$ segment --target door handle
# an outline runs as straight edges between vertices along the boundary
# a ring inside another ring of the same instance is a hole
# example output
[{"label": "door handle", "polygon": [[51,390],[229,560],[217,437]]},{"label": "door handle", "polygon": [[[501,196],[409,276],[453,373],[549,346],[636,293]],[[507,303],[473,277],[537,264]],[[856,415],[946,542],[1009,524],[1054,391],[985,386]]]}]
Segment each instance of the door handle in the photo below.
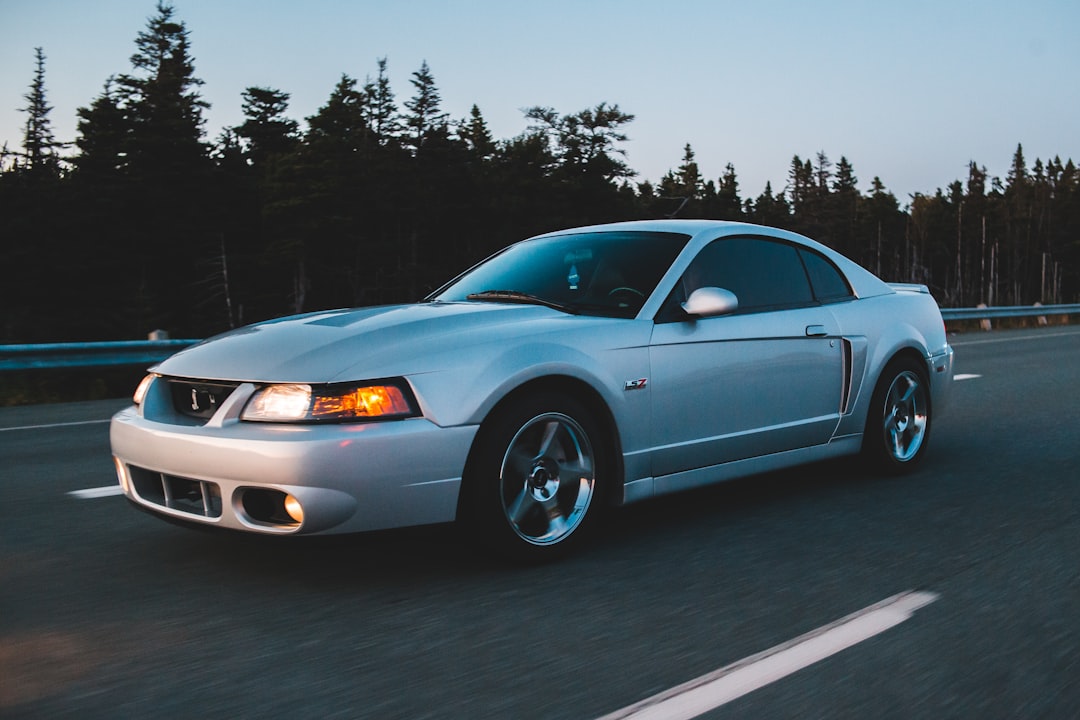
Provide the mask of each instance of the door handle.
[{"label": "door handle", "polygon": [[828,334],[824,325],[808,325],[805,330],[806,337],[824,337]]}]

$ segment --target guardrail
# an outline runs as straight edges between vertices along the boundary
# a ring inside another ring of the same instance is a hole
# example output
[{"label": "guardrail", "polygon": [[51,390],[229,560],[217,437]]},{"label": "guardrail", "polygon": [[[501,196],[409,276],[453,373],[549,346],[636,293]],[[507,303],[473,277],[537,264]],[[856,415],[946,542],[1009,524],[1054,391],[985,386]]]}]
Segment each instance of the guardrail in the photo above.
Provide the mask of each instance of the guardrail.
[{"label": "guardrail", "polygon": [[940,310],[944,321],[967,320],[987,320],[1022,317],[1038,317],[1056,315],[1080,314],[1080,304],[1066,304],[1068,305],[1028,306],[1008,306],[977,308],[944,308]]},{"label": "guardrail", "polygon": [[0,345],[0,371],[135,365],[148,365],[158,362],[200,341],[192,339],[40,344]]},{"label": "guardrail", "polygon": [[[40,344],[0,345],[0,371],[135,365],[150,365],[200,341],[195,339],[162,340]],[[1041,306],[1008,306],[981,308],[943,308],[940,313],[946,322],[964,320],[990,320],[1008,318],[1080,314],[1080,304]]]}]

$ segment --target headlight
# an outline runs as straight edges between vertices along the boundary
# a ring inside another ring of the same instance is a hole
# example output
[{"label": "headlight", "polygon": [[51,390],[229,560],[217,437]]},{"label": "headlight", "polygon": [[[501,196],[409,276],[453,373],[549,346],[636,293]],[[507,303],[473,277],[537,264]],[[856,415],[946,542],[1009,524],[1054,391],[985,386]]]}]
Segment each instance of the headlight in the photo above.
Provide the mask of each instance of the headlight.
[{"label": "headlight", "polygon": [[257,391],[248,402],[241,416],[242,420],[268,422],[337,422],[385,419],[400,419],[417,415],[416,405],[408,388],[402,380],[345,385],[315,386],[304,384],[286,384],[266,386]]}]

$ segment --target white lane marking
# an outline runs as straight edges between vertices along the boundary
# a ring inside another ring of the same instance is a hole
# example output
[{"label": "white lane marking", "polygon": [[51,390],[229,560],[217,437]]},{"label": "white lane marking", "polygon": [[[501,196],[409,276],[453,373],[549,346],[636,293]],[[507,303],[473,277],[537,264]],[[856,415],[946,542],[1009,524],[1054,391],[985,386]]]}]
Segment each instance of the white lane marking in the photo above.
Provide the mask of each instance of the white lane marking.
[{"label": "white lane marking", "polygon": [[976,379],[982,377],[981,375],[977,374],[955,374],[954,377],[954,381],[960,381],[965,380]]},{"label": "white lane marking", "polygon": [[910,591],[893,596],[788,642],[742,660],[603,717],[599,720],[688,720],[710,711],[887,630],[909,619],[915,611],[937,600],[939,596],[935,593]]},{"label": "white lane marking", "polygon": [[108,423],[110,419],[98,420],[78,421],[48,424],[8,427],[0,428],[0,432],[19,430],[31,430],[84,425]]},{"label": "white lane marking", "polygon": [[123,491],[119,484],[109,486],[71,491],[67,494],[79,499],[93,499],[114,496],[123,494]]}]

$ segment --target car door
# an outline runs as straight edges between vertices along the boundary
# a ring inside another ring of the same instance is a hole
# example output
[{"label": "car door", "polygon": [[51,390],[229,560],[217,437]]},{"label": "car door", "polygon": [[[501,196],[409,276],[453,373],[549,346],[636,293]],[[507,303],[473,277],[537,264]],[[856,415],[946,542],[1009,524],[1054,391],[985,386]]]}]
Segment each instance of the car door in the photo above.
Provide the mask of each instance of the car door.
[{"label": "car door", "polygon": [[[795,246],[763,238],[730,238],[715,241],[704,248],[688,269],[657,319],[650,346],[654,441],[653,473],[656,477],[829,442],[841,413],[844,361],[838,326],[829,308],[815,301],[804,264]],[[679,308],[680,299],[702,286],[723,287],[740,299],[735,313],[709,318],[686,316]]]}]

